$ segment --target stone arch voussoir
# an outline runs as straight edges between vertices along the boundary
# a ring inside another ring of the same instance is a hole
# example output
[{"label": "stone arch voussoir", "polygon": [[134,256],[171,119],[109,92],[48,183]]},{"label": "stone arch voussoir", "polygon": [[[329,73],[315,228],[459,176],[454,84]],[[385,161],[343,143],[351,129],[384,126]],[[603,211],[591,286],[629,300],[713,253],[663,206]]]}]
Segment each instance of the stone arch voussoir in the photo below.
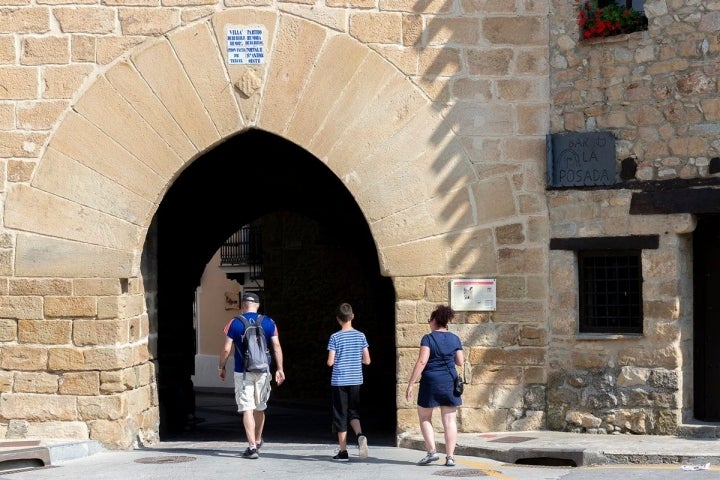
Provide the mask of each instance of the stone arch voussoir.
[{"label": "stone arch voussoir", "polygon": [[[464,227],[454,219],[451,226],[439,212],[466,201],[474,173],[462,150],[428,97],[386,59],[352,38],[311,21],[280,12],[235,8],[145,43],[108,68],[77,100],[52,136],[30,186],[14,186],[7,195],[6,226],[25,230],[18,238],[17,268],[19,274],[98,276],[112,275],[133,276],[147,227],[165,191],[189,161],[226,138],[248,128],[258,128],[283,136],[314,154],[339,176],[356,198],[374,234],[385,270],[406,274],[447,271],[441,260],[423,258],[420,252],[451,230]],[[265,57],[260,65],[229,65],[226,38],[229,29],[239,25],[263,28]],[[78,262],[70,269],[61,260],[85,256],[102,259],[97,262]],[[64,252],[60,255],[48,253],[38,262],[38,252]],[[402,228],[410,223],[424,228]],[[54,215],[42,215],[40,206]]]}]

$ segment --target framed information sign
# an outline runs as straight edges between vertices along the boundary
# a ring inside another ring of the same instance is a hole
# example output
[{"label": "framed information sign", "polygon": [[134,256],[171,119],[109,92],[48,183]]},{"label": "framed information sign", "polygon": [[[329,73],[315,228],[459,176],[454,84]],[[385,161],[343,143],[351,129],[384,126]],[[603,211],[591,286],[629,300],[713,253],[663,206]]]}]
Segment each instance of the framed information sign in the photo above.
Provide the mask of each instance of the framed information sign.
[{"label": "framed information sign", "polygon": [[450,307],[457,311],[496,311],[496,279],[458,279],[451,281],[450,288]]}]

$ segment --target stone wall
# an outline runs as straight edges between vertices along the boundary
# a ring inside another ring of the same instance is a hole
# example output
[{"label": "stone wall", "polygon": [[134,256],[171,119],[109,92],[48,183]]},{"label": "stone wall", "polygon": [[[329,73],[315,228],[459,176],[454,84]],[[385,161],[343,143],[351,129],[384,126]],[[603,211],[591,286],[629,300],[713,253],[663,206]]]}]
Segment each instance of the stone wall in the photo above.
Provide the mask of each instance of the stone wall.
[{"label": "stone wall", "polygon": [[717,169],[710,166],[720,152],[717,68],[720,54],[720,6],[714,2],[675,0],[645,0],[644,9],[649,21],[648,31],[580,42],[573,1],[553,0],[550,33],[551,133],[598,131],[611,131],[616,138],[617,172],[624,172],[617,189],[550,190],[547,194],[552,238],[577,238],[658,234],[660,238],[659,249],[642,251],[644,315],[643,336],[578,335],[577,264],[574,251],[550,251],[550,310],[551,350],[548,375],[548,426],[553,429],[591,432],[673,434],[691,409],[692,379],[688,374],[692,345],[692,232],[696,226],[693,214],[630,216],[631,193],[640,189],[662,189],[662,180],[689,179],[716,186]]},{"label": "stone wall", "polygon": [[[0,6],[0,163],[3,216],[0,251],[3,321],[0,432],[8,436],[65,434],[69,437],[98,439],[111,446],[127,447],[152,440],[157,430],[157,404],[152,363],[157,336],[148,327],[158,315],[152,302],[158,292],[144,291],[140,257],[150,222],[168,187],[194,158],[248,127],[259,128],[283,137],[312,153],[342,179],[366,217],[378,250],[382,273],[395,281],[398,293],[398,386],[401,390],[433,306],[448,299],[448,280],[460,277],[498,277],[498,310],[489,315],[461,315],[456,326],[465,343],[472,369],[460,426],[467,431],[541,426],[547,345],[547,215],[544,196],[544,136],[548,130],[548,2],[527,0],[443,3],[396,2],[259,2],[227,1],[73,3],[65,1]],[[222,41],[225,24],[261,23],[268,28],[268,63],[258,70],[226,64]],[[415,408],[399,399],[399,430],[416,429]],[[89,390],[60,390],[71,376],[86,378]],[[24,373],[43,378],[41,391],[28,396]],[[39,327],[52,333],[50,343],[38,345],[33,333]],[[41,285],[30,296],[15,287],[27,280]],[[82,293],[83,281],[112,286]]]},{"label": "stone wall", "polygon": [[[471,371],[459,422],[462,431],[520,430],[544,427],[613,432],[671,433],[680,420],[687,382],[681,377],[689,329],[689,234],[695,226],[691,215],[628,216],[633,181],[713,177],[712,159],[718,157],[718,66],[720,5],[696,0],[646,0],[649,31],[580,43],[573,0],[501,0],[428,3],[393,1],[310,2],[228,1],[70,3],[57,1],[0,6],[0,195],[4,209],[0,242],[0,437],[59,435],[95,439],[123,448],[154,439],[158,422],[153,356],[154,286],[145,291],[140,257],[150,221],[168,187],[192,159],[246,128],[259,128],[286,138],[316,156],[346,185],[369,223],[384,275],[392,278],[396,289],[398,432],[417,428],[415,408],[402,395],[431,309],[448,299],[448,282],[454,278],[498,278],[498,310],[487,314],[461,313],[452,327],[463,339]],[[548,249],[549,237],[569,238],[659,234],[660,248],[642,252],[646,319],[643,338],[584,338],[578,335],[574,255]],[[617,163],[629,158],[635,166],[623,189],[545,191],[545,134],[609,129],[617,136]],[[268,26],[269,63],[258,70],[226,65],[221,39],[225,24],[257,22]]]},{"label": "stone wall", "polygon": [[[108,445],[124,448],[134,446],[136,441],[152,443],[157,440],[158,405],[153,364],[149,362],[147,343],[149,328],[140,282],[133,280],[123,286],[115,279],[78,279],[72,280],[12,279],[5,281],[0,363],[0,438],[92,438]],[[136,432],[143,432],[139,439]]]},{"label": "stone wall", "polygon": [[616,136],[618,161],[629,158],[634,159],[637,167],[635,180],[661,180],[710,176],[709,159],[720,156],[720,108],[718,74],[720,51],[720,6],[715,2],[676,0],[644,0],[644,9],[650,23],[647,31],[580,42],[573,1],[552,0],[550,66],[551,92],[553,105],[550,120],[550,132],[612,131]]},{"label": "stone wall", "polygon": [[[554,250],[550,252],[550,321],[551,351],[549,355],[548,408],[548,425],[549,429],[610,433],[621,432],[626,433],[673,434],[681,422],[683,401],[682,382],[683,351],[692,339],[692,276],[688,274],[693,259],[689,233],[695,228],[694,217],[690,214],[641,216],[628,216],[631,191],[555,191],[548,195],[552,228],[551,237],[592,237],[660,234],[659,248],[642,252],[644,314],[643,335],[618,335],[578,334],[577,261],[574,251]],[[691,388],[687,379],[684,388]]]},{"label": "stone wall", "polygon": [[[498,298],[504,298],[497,312],[477,313],[459,312],[448,328],[460,336],[469,366],[463,373],[467,382],[458,416],[458,430],[464,432],[536,430],[545,427],[546,395],[546,373],[548,333],[545,327],[543,304],[548,293],[546,284],[540,277],[533,279],[523,278],[519,269],[517,277],[510,272],[498,276]],[[449,277],[395,279],[395,286],[399,300],[396,318],[398,351],[398,431],[417,430],[417,413],[415,404],[404,399],[407,382],[417,357],[421,337],[428,332],[427,320],[436,305],[447,301]],[[442,428],[438,417],[434,423],[436,428]]]}]

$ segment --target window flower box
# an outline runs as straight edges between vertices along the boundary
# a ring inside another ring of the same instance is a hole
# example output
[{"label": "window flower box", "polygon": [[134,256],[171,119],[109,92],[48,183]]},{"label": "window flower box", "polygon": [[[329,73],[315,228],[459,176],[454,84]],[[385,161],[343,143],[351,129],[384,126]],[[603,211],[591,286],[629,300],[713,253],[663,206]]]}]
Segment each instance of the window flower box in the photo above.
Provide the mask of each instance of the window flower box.
[{"label": "window flower box", "polygon": [[626,7],[619,6],[613,3],[600,7],[597,0],[576,0],[577,20],[580,30],[582,39],[588,40],[631,33],[648,29],[648,19],[643,13]]}]

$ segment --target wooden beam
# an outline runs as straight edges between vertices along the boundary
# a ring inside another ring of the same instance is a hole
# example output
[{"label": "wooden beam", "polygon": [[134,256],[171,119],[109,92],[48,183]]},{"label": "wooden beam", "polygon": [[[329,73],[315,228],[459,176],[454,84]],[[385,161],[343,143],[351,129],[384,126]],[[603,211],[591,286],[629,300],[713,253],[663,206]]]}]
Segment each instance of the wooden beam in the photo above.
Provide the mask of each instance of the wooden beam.
[{"label": "wooden beam", "polygon": [[632,236],[602,237],[574,238],[552,238],[550,241],[550,250],[622,250],[645,249],[657,249],[659,246],[659,235],[634,235]]}]

